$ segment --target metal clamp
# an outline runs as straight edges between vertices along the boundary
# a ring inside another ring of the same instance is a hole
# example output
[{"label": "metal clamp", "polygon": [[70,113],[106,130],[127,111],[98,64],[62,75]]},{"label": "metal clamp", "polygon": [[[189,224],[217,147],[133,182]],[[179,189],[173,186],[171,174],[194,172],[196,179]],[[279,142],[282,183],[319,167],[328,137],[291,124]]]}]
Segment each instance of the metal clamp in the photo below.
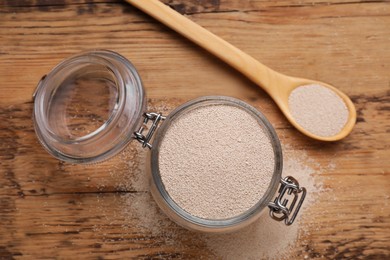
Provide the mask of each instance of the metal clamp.
[{"label": "metal clamp", "polygon": [[[157,127],[161,120],[165,120],[167,118],[158,113],[145,113],[143,116],[145,117],[143,123],[143,124],[139,129],[138,131],[134,132],[135,137],[133,137],[141,143],[143,148],[147,147],[151,150],[152,146],[149,142],[151,139]],[[149,120],[153,120],[153,122],[147,134],[143,136],[143,131],[144,131]]]},{"label": "metal clamp", "polygon": [[[275,220],[280,221],[284,221],[286,225],[291,225],[294,221],[301,207],[306,195],[306,188],[302,187],[299,187],[299,184],[297,180],[290,176],[288,176],[280,180],[281,185],[278,192],[279,192],[274,201],[275,202],[269,202],[268,206],[270,209],[270,216]],[[290,200],[284,197],[292,197],[292,201],[287,205]],[[298,200],[300,194],[299,202],[295,208],[295,206]]]}]

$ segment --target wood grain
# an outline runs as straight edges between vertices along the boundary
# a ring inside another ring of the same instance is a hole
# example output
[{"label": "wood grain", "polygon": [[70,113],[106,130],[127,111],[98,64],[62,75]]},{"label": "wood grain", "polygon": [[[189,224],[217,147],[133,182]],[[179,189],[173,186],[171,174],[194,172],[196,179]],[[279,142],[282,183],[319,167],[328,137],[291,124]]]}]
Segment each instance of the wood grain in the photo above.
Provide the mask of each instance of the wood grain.
[{"label": "wood grain", "polygon": [[[0,258],[108,258],[133,258],[147,259],[170,258],[188,259],[193,258],[216,259],[199,235],[183,229],[170,222],[152,204],[157,220],[144,227],[142,216],[127,210],[128,203],[151,201],[146,186],[133,186],[129,180],[136,175],[144,155],[133,143],[120,155],[99,165],[84,166],[65,164],[49,156],[37,141],[31,121],[32,107],[31,96],[39,79],[61,60],[80,51],[97,48],[111,49],[124,55],[135,64],[143,79],[151,107],[167,113],[176,106],[195,97],[212,94],[233,96],[244,100],[258,108],[270,119],[287,151],[306,153],[320,168],[332,163],[335,167],[319,172],[324,179],[324,186],[332,191],[321,198],[310,210],[303,220],[310,226],[316,226],[294,248],[295,258],[360,259],[385,259],[390,257],[390,112],[390,3],[386,1],[307,1],[282,0],[278,1],[197,0],[164,0],[172,7],[274,69],[290,75],[316,79],[335,85],[352,98],[358,110],[358,123],[350,136],[340,142],[326,144],[309,139],[291,127],[271,100],[265,93],[238,73],[180,36],[122,1],[42,0],[0,1],[0,227]],[[156,233],[147,227],[158,225],[161,231]]]}]

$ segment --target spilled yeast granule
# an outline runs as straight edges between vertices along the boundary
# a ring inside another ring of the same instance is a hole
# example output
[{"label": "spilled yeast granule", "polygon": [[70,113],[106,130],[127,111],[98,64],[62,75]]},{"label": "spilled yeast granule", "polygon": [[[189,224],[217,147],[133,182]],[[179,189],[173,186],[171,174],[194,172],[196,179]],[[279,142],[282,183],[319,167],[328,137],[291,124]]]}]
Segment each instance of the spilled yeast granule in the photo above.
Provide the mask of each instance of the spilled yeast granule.
[{"label": "spilled yeast granule", "polygon": [[343,128],[347,122],[349,114],[349,112],[343,100],[333,91],[326,87],[315,84],[310,85],[306,85],[298,87],[291,92],[288,102],[291,113],[296,122],[308,131],[316,135],[325,137],[337,135]]},{"label": "spilled yeast granule", "polygon": [[298,180],[301,186],[307,188],[307,196],[301,209],[296,221],[291,226],[287,226],[282,222],[278,222],[270,218],[268,212],[269,211],[266,207],[264,214],[254,223],[236,232],[228,234],[223,234],[203,235],[208,247],[217,257],[228,260],[233,260],[248,259],[252,260],[263,259],[290,259],[292,256],[290,251],[295,247],[299,241],[299,236],[305,234],[310,233],[310,229],[300,222],[307,209],[313,205],[318,199],[323,189],[319,178],[314,176],[315,170],[304,163],[306,159],[304,153],[287,152],[284,156],[283,176],[292,176]]},{"label": "spilled yeast granule", "polygon": [[[110,224],[115,228],[118,224],[122,224],[122,231],[123,241],[127,241],[129,236],[133,237],[137,233],[141,243],[147,243],[151,239],[170,246],[180,254],[187,252],[196,252],[197,259],[285,259],[306,258],[310,253],[305,246],[305,241],[302,237],[310,236],[319,226],[317,222],[309,223],[312,217],[308,212],[318,210],[317,206],[325,198],[322,186],[324,179],[321,173],[338,166],[334,164],[326,165],[320,165],[314,160],[309,158],[303,150],[298,150],[289,145],[283,145],[283,151],[284,163],[283,176],[291,175],[297,179],[302,186],[306,187],[308,194],[296,221],[292,226],[286,226],[269,218],[267,210],[256,222],[245,228],[234,233],[210,235],[192,232],[180,227],[170,220],[157,206],[149,192],[148,176],[145,164],[149,163],[146,156],[147,150],[142,148],[138,143],[132,143],[126,150],[121,153],[118,165],[109,173],[110,183],[115,183],[116,187],[119,192],[118,199],[115,203],[118,207],[109,206],[102,200],[97,200],[94,206],[107,221],[104,225],[97,224],[93,231],[100,234],[111,230]],[[159,101],[150,108],[154,111],[160,111],[167,115],[171,108],[165,106],[166,102]],[[301,253],[298,257],[290,254],[297,251],[297,247]],[[175,101],[170,107],[175,107],[181,102]],[[127,193],[124,191],[137,191]],[[107,196],[103,192],[102,196]]]},{"label": "spilled yeast granule", "polygon": [[176,203],[191,215],[207,219],[222,219],[234,217],[245,212],[256,204],[264,195],[270,183],[274,170],[274,152],[272,144],[263,127],[254,116],[242,109],[231,105],[217,104],[219,105],[209,105],[190,110],[174,119],[164,136],[161,144],[159,158],[159,167],[161,178],[167,192]]},{"label": "spilled yeast granule", "polygon": [[[307,213],[308,209],[315,209],[316,203],[321,199],[323,192],[321,171],[326,171],[327,166],[316,170],[307,164],[313,165],[318,164],[308,157],[303,150],[295,150],[289,146],[283,146],[284,155],[283,176],[291,175],[297,179],[301,185],[307,189],[308,194],[296,221],[290,226],[285,226],[283,222],[276,222],[269,217],[267,208],[259,219],[248,227],[233,233],[213,235],[192,232],[178,226],[162,213],[154,201],[149,192],[145,192],[122,194],[120,198],[121,212],[116,212],[118,218],[124,218],[131,228],[135,228],[146,235],[150,233],[155,238],[163,239],[164,244],[172,245],[176,247],[186,248],[197,244],[199,246],[203,245],[215,255],[214,257],[207,255],[206,250],[202,250],[206,255],[205,259],[232,259],[236,260],[245,259],[293,259],[291,252],[302,243],[300,236],[310,235],[313,230],[317,229],[319,225],[313,226],[301,221],[305,216],[310,217]],[[129,169],[133,174],[128,178],[119,172],[113,172],[112,177],[121,185],[117,188],[121,190],[126,186],[130,189],[137,187],[137,191],[148,191],[148,179],[145,170],[146,151],[137,145],[130,144],[133,148],[126,150],[127,155],[122,159],[129,164]],[[134,231],[128,227],[124,226],[123,233]],[[104,213],[112,217],[112,208],[110,212]],[[99,207],[106,208],[108,207],[104,204]],[[307,252],[302,252],[301,259]],[[203,247],[193,247],[198,249]]]}]

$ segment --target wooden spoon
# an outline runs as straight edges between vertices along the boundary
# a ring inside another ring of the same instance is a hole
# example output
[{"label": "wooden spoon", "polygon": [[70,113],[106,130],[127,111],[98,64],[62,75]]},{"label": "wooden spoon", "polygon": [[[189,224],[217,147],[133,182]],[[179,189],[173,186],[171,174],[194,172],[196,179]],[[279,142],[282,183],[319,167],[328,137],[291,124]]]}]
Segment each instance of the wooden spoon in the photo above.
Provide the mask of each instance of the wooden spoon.
[{"label": "wooden spoon", "polygon": [[[295,127],[304,134],[315,139],[325,141],[334,141],[339,140],[345,137],[351,132],[356,121],[356,110],[351,100],[344,93],[332,86],[322,82],[301,78],[291,77],[272,70],[244,52],[227,42],[180,14],[173,10],[169,7],[157,0],[126,0],[126,1],[164,24],[205,49],[230,65],[243,74],[266,91],[273,99],[290,122]],[[312,84],[318,84],[328,88],[338,95],[344,101],[349,113],[348,119],[342,130],[334,136],[322,136],[316,135],[299,125],[292,115],[288,105],[289,95],[294,89],[304,85],[309,85]]]}]

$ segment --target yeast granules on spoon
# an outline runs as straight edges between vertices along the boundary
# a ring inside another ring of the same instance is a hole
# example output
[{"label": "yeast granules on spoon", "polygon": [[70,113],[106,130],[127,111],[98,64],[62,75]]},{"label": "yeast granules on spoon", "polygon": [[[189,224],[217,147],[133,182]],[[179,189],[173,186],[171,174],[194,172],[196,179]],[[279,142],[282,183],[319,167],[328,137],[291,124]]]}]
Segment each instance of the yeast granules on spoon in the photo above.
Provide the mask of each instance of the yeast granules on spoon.
[{"label": "yeast granules on spoon", "polygon": [[335,92],[328,88],[317,84],[311,84],[298,87],[291,92],[288,102],[291,113],[296,122],[308,131],[318,136],[327,137],[333,136],[339,133],[344,127],[348,121],[349,113],[347,106],[341,98]]},{"label": "yeast granules on spoon", "polygon": [[166,190],[172,199],[183,209],[191,215],[206,219],[225,219],[237,216],[245,212],[255,205],[265,194],[270,184],[274,171],[275,163],[273,146],[269,137],[256,119],[246,111],[235,106],[221,104],[209,106],[199,107],[190,111],[174,120],[165,135],[160,148],[159,168],[162,181]]}]

